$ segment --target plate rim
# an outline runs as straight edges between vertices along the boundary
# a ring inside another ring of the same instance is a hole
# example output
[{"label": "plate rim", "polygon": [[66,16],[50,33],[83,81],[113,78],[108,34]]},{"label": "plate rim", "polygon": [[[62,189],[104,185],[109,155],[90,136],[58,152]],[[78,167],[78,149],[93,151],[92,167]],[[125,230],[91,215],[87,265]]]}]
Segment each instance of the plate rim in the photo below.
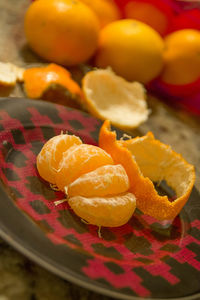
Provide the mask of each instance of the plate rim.
[{"label": "plate rim", "polygon": [[[33,246],[29,245],[27,248],[27,242],[20,244],[20,240],[24,242],[21,237],[17,236],[13,233],[12,228],[9,228],[9,221],[7,227],[0,217],[0,234],[1,238],[26,257],[27,257],[35,263],[56,275],[74,284],[82,287],[94,292],[119,299],[130,300],[137,300],[141,299],[152,300],[189,300],[199,299],[200,295],[200,292],[191,295],[175,298],[154,298],[150,297],[144,298],[137,296],[126,295],[119,291],[115,291],[105,287],[98,286],[96,281],[92,281],[90,278],[86,277],[82,274],[78,274],[74,271],[68,270],[63,271],[63,270],[58,268],[54,265],[49,263],[47,257],[41,257],[41,252],[34,250]],[[34,226],[37,227],[37,231],[41,231],[44,239],[46,239],[45,235],[38,225],[36,225],[32,219],[24,214],[24,212],[17,207],[11,198],[6,192],[1,181],[0,182],[0,195],[4,195],[0,199],[0,208],[2,204],[2,201],[6,201],[11,207],[15,211],[20,214],[21,214],[23,219],[30,223],[30,226]],[[37,101],[25,98],[7,98],[5,97],[0,99],[0,101],[4,100],[9,101],[11,100],[10,105],[12,101],[23,101],[28,103],[36,105],[36,103],[44,105],[50,105],[54,107],[58,106],[65,107],[62,105],[56,104],[41,100],[37,100]],[[91,118],[97,119],[84,112],[78,111],[82,114],[87,115]],[[51,241],[51,246],[55,247],[53,243]],[[72,251],[66,244],[65,246]],[[78,110],[69,108],[71,110]],[[52,261],[51,257],[49,261]],[[67,271],[72,271],[71,272],[65,272]],[[68,107],[64,108],[68,109]],[[198,191],[198,190],[194,187]]]}]

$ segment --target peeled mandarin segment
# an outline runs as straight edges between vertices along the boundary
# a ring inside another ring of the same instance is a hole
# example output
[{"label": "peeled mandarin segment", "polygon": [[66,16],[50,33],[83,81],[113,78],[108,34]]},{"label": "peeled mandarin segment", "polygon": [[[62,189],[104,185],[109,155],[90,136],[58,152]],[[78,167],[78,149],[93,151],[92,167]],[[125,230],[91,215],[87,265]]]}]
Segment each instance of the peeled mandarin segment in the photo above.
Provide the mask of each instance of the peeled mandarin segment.
[{"label": "peeled mandarin segment", "polygon": [[57,171],[59,163],[61,159],[63,154],[66,150],[72,146],[82,144],[82,142],[79,137],[72,135],[65,134],[61,134],[61,135],[56,136],[47,141],[40,152],[37,157],[37,168],[39,173],[42,178],[49,182],[54,184],[55,182],[55,175]]},{"label": "peeled mandarin segment", "polygon": [[[123,165],[126,171],[130,181],[130,187],[129,191],[135,195],[137,200],[137,207],[145,214],[147,214],[160,220],[173,220],[179,213],[187,201],[189,197],[193,187],[195,179],[195,174],[194,167],[185,161],[180,155],[175,152],[168,146],[155,139],[152,133],[149,133],[145,136],[127,141],[116,141],[116,133],[110,131],[110,125],[109,121],[105,121],[100,131],[99,142],[100,147],[101,147],[111,155],[115,163],[119,163]],[[170,202],[167,196],[159,196],[154,186],[152,181],[160,181],[165,180],[171,188],[175,190],[177,197],[173,202]]]},{"label": "peeled mandarin segment", "polygon": [[110,155],[100,148],[92,145],[83,144],[78,146],[72,147],[64,153],[59,165],[59,168],[56,174],[56,185],[60,190],[64,191],[64,187],[66,187],[72,182],[82,175],[86,173],[90,172],[104,165],[109,165],[113,164],[113,160]]},{"label": "peeled mandarin segment", "polygon": [[51,85],[56,84],[62,86],[72,94],[82,97],[82,93],[80,88],[78,84],[71,78],[71,74],[64,68],[58,65],[54,64],[48,64],[50,65],[44,67],[30,68],[24,71],[24,85],[25,91],[28,97],[33,98],[40,98],[43,94]]},{"label": "peeled mandarin segment", "polygon": [[68,197],[77,196],[92,197],[96,196],[102,197],[110,195],[116,195],[125,192],[129,189],[129,179],[127,175],[125,170],[122,165],[106,165],[100,167],[93,171],[85,174],[81,176],[71,183],[68,187]]},{"label": "peeled mandarin segment", "polygon": [[68,203],[77,215],[89,223],[95,225],[99,226],[112,227],[117,227],[122,225],[128,222],[132,215],[136,207],[136,201],[135,196],[131,193],[125,193],[117,196],[107,197],[96,197],[88,198],[80,196],[76,196],[68,199]]},{"label": "peeled mandarin segment", "polygon": [[144,86],[137,82],[129,82],[117,75],[109,69],[104,70],[102,69],[88,72],[83,79],[82,83],[82,87],[87,110],[95,116],[104,120],[109,119],[113,125],[123,128],[133,128],[138,126],[147,120],[149,113],[147,106]]}]

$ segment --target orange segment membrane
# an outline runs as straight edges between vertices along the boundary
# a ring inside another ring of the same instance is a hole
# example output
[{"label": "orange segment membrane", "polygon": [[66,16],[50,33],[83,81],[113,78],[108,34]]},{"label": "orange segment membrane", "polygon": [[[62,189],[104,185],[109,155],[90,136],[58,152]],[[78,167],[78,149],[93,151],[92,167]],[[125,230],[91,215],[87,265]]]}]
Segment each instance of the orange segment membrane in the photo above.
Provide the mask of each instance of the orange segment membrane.
[{"label": "orange segment membrane", "polygon": [[68,187],[68,196],[71,197],[77,195],[87,197],[92,197],[97,196],[102,197],[110,195],[116,195],[125,192],[129,189],[129,179],[127,175],[125,170],[122,165],[105,165],[100,167],[93,171],[87,173],[81,176],[71,183]]},{"label": "orange segment membrane", "polygon": [[136,205],[136,201],[135,196],[131,193],[126,193],[115,196],[107,197],[94,197],[88,198],[80,196],[75,196],[67,200],[69,204],[76,214],[88,223],[93,224],[98,226],[113,227],[117,227],[122,225],[126,223],[131,217],[135,209]]}]

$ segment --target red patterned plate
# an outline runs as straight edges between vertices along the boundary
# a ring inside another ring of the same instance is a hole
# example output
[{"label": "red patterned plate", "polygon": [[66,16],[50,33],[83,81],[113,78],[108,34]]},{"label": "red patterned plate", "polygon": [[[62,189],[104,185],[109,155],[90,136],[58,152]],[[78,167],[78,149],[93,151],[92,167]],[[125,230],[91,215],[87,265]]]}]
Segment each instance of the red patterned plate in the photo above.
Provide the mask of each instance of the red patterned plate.
[{"label": "red patterned plate", "polygon": [[126,225],[116,228],[102,228],[102,238],[98,237],[96,227],[82,223],[80,219],[72,212],[66,203],[55,206],[54,201],[64,198],[62,193],[52,191],[49,186],[38,177],[35,165],[36,157],[44,142],[62,130],[80,136],[84,142],[92,144],[97,143],[99,129],[101,125],[100,121],[84,113],[61,106],[45,102],[11,98],[0,100],[0,177],[2,183],[0,187],[0,235],[8,242],[30,258],[44,267],[70,281],[97,292],[122,299],[137,299],[144,296],[150,299],[173,299],[177,298],[200,299],[200,196],[195,187],[186,206],[172,224],[162,224],[138,211]]}]

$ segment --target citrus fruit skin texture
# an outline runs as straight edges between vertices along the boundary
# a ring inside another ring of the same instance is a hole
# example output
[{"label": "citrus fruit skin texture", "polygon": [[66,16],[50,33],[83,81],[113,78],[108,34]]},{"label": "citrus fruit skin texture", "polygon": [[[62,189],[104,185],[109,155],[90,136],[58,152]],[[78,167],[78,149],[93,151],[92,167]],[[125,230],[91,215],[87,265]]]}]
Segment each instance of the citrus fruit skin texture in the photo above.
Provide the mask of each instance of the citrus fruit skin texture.
[{"label": "citrus fruit skin texture", "polygon": [[[101,147],[111,155],[115,163],[121,164],[124,168],[129,178],[130,184],[129,191],[135,195],[137,200],[137,206],[143,213],[151,216],[159,220],[173,220],[179,213],[187,201],[191,193],[195,180],[195,175],[194,166],[185,161],[181,155],[175,152],[168,146],[155,139],[152,133],[149,133],[145,136],[131,139],[127,141],[120,140],[116,140],[116,133],[110,130],[110,123],[107,119],[101,128],[99,138],[99,146]],[[154,187],[153,181],[161,181],[164,179],[175,190],[177,197],[174,201],[170,201],[167,196],[160,196]]]},{"label": "citrus fruit skin texture", "polygon": [[36,99],[42,97],[43,93],[52,85],[54,84],[59,85],[63,87],[73,95],[78,95],[76,96],[82,97],[82,93],[80,88],[78,84],[71,78],[71,74],[64,68],[58,65],[52,63],[44,67],[38,67],[26,69],[23,76],[24,78],[24,88],[27,95],[30,98]]},{"label": "citrus fruit skin texture", "polygon": [[76,0],[40,0],[32,3],[26,12],[24,25],[26,38],[31,48],[41,57],[49,61],[68,66],[78,64],[86,61],[92,56],[97,47],[99,34],[99,22],[97,17],[93,11],[83,3]]},{"label": "citrus fruit skin texture", "polygon": [[182,85],[189,84],[196,81],[200,78],[200,33],[198,30],[190,29],[184,29],[172,33],[165,37],[165,41],[164,62],[164,66],[163,71],[161,75],[161,80],[166,83],[176,85]]},{"label": "citrus fruit skin texture", "polygon": [[98,168],[93,171],[86,173],[78,178],[70,184],[68,186],[68,197],[72,197],[77,195],[85,197],[98,197],[96,196],[102,197],[110,195],[114,196],[127,191],[129,188],[129,179],[124,168],[120,165],[105,165]]},{"label": "citrus fruit skin texture", "polygon": [[53,184],[55,184],[55,177],[58,167],[60,161],[64,152],[69,148],[71,147],[71,146],[83,144],[79,137],[72,135],[64,134],[60,134],[62,135],[55,136],[46,142],[37,157],[36,166],[37,164],[37,169],[41,177],[47,181]]},{"label": "citrus fruit skin texture", "polygon": [[89,223],[95,225],[99,226],[112,227],[116,227],[121,226],[128,222],[132,215],[136,207],[136,200],[135,196],[131,193],[125,193],[117,196],[103,197],[95,197],[87,198],[80,196],[76,196],[68,199],[69,204],[76,214]]},{"label": "citrus fruit skin texture", "polygon": [[158,76],[162,69],[163,65],[163,57],[164,43],[160,35],[153,29],[149,26],[139,21],[128,19],[113,22],[102,29],[100,33],[99,44],[95,61],[97,66],[103,68],[110,66],[117,74],[131,81],[138,81],[142,83],[146,83]]},{"label": "citrus fruit skin texture", "polygon": [[108,24],[116,20],[120,19],[121,15],[119,10],[117,6],[113,0],[82,0],[80,1],[84,3],[87,5],[94,11],[98,18],[100,22],[100,27],[102,28]]},{"label": "citrus fruit skin texture", "polygon": [[[122,165],[114,165],[111,156],[102,149],[96,146],[86,144],[82,144],[81,140],[78,137],[65,134],[61,134],[50,139],[43,147],[37,157],[37,169],[42,178],[52,183],[56,183],[58,190],[64,191],[66,195],[68,203],[77,215],[89,223],[99,226],[107,226],[114,227],[124,225],[131,217],[136,207],[136,199],[134,195],[128,192],[129,186],[129,179]],[[56,186],[51,187],[55,189]]]},{"label": "citrus fruit skin texture", "polygon": [[135,0],[137,1],[131,1],[126,4],[125,9],[125,17],[129,19],[135,19],[145,23],[146,24],[150,26],[157,31],[160,35],[164,35],[166,32],[168,28],[169,24],[169,20],[167,15],[163,12],[155,5],[152,4],[145,1]]},{"label": "citrus fruit skin texture", "polygon": [[64,188],[68,186],[72,182],[79,177],[84,174],[94,170],[104,165],[112,165],[113,163],[111,156],[102,149],[96,146],[84,144],[80,144],[82,145],[71,147],[65,152],[64,152],[61,160],[59,164],[58,170],[56,174],[56,184],[60,191],[64,191]]}]

